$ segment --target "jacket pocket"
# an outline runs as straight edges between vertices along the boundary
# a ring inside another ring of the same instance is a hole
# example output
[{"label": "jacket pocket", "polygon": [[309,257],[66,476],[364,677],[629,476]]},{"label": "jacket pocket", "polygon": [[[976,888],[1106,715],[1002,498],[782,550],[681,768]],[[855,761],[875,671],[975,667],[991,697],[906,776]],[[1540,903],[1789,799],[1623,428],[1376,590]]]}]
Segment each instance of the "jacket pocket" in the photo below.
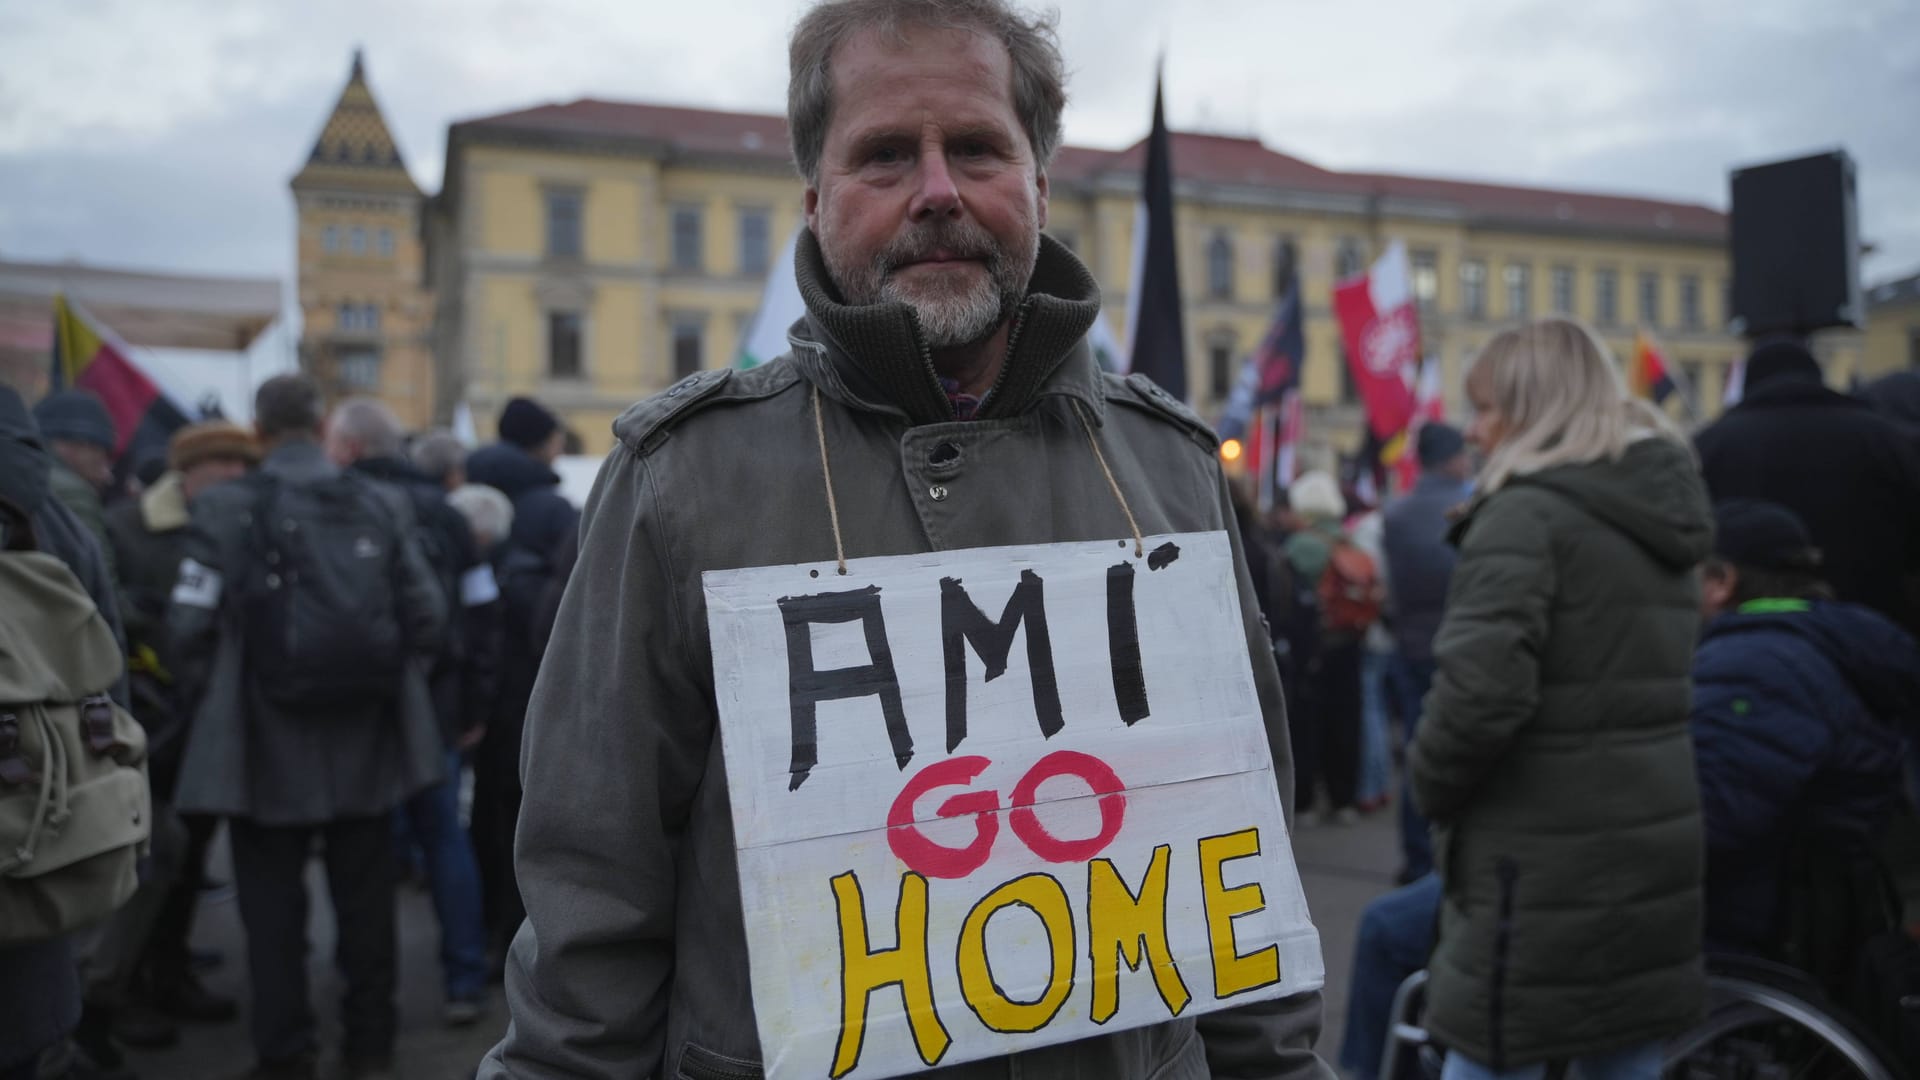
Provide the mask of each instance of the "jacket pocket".
[{"label": "jacket pocket", "polygon": [[764,1072],[759,1062],[736,1058],[711,1051],[690,1042],[683,1045],[676,1071],[677,1080],[763,1080]]},{"label": "jacket pocket", "polygon": [[1518,874],[1517,862],[1511,857],[1503,855],[1495,860],[1495,869],[1498,886],[1497,915],[1494,938],[1489,1001],[1489,1046],[1491,1057],[1490,1067],[1495,1073],[1505,1069],[1505,1048],[1503,1039],[1506,983],[1512,940],[1516,885]]}]

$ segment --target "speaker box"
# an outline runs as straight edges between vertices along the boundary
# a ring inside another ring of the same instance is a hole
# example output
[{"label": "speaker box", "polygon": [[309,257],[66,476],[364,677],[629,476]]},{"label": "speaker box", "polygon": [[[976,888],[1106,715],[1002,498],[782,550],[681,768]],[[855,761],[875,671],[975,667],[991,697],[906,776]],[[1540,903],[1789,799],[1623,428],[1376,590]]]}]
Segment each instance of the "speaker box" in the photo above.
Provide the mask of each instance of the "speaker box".
[{"label": "speaker box", "polygon": [[1851,157],[1842,149],[1813,156],[1737,169],[1731,173],[1732,330],[1749,337],[1780,333],[1802,335],[1827,327],[1862,325],[1864,311],[1859,285],[1855,170]]}]

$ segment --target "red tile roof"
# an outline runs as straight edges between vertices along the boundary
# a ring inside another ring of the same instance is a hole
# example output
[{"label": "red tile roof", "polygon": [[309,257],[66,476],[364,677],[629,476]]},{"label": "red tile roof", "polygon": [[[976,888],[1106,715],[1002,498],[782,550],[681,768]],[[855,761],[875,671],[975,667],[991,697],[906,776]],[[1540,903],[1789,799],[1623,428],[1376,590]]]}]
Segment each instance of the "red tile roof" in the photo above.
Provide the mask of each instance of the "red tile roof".
[{"label": "red tile roof", "polygon": [[[1600,231],[1626,231],[1714,241],[1725,236],[1727,216],[1703,205],[1643,198],[1381,173],[1333,171],[1266,147],[1255,138],[1175,132],[1172,156],[1180,181],[1356,197],[1380,196],[1441,204],[1475,222]],[[785,118],[772,115],[585,99],[462,121],[454,131],[477,134],[493,132],[657,141],[683,153],[745,157],[776,164],[789,160]],[[1060,149],[1049,172],[1055,184],[1085,183],[1107,175],[1124,177],[1137,172],[1145,153],[1143,140],[1118,151],[1069,146]]]}]

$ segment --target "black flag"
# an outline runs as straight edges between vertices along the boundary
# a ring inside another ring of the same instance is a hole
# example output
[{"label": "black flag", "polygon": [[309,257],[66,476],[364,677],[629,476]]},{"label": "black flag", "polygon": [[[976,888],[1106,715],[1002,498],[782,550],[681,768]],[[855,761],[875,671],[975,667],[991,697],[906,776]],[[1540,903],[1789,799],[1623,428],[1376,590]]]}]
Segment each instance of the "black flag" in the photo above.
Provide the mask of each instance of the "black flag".
[{"label": "black flag", "polygon": [[1188,398],[1182,306],[1177,266],[1173,182],[1169,134],[1166,126],[1160,77],[1157,72],[1154,105],[1142,179],[1142,197],[1136,220],[1135,257],[1129,307],[1129,341],[1130,371],[1144,374],[1181,401]]}]

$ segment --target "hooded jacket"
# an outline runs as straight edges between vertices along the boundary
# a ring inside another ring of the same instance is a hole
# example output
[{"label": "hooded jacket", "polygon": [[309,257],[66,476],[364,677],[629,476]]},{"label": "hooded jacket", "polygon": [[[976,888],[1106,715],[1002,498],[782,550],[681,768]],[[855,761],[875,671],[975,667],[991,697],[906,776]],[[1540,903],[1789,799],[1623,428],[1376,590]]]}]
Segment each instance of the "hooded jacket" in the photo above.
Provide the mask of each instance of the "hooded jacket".
[{"label": "hooded jacket", "polygon": [[[802,233],[795,266],[809,314],[792,328],[790,354],[748,372],[705,371],[632,408],[614,425],[618,443],[602,469],[583,524],[579,556],[528,713],[516,865],[528,915],[508,961],[509,1033],[480,1066],[482,1079],[613,1076],[751,1079],[762,1076],[701,572],[834,558],[823,439],[848,559],[1010,544],[1103,540],[1129,535],[1127,519],[1089,442],[1096,439],[1142,533],[1234,529],[1213,436],[1197,418],[1145,379],[1101,375],[1082,339],[1098,310],[1097,284],[1069,251],[1045,237],[1001,377],[976,420],[957,423],[906,305],[846,306],[832,290],[811,234]],[[1319,1026],[1319,994],[1313,993],[938,1070],[952,1080],[1018,1077],[1183,1080],[1330,1075],[1310,1050]],[[1289,746],[1274,661],[1235,539],[1245,637],[1285,806],[1292,804]]]},{"label": "hooded jacket", "polygon": [[1714,948],[1771,955],[1783,941],[1779,907],[1785,870],[1795,831],[1806,837],[1840,834],[1870,839],[1901,804],[1904,745],[1920,718],[1920,649],[1905,631],[1869,609],[1852,604],[1762,600],[1716,618],[1706,629],[1694,666],[1695,695],[1691,720],[1708,842],[1705,933]]},{"label": "hooded jacket", "polygon": [[1476,501],[1453,533],[1461,552],[1435,648],[1437,671],[1408,760],[1418,808],[1436,823],[1436,866],[1445,884],[1437,944],[1429,966],[1430,1028],[1443,1043],[1496,1070],[1616,1050],[1677,1033],[1697,1018],[1704,1004],[1701,939],[1702,824],[1687,723],[1699,597],[1695,568],[1710,551],[1712,520],[1703,485],[1685,447],[1648,437],[1630,445],[1623,458],[1523,475]]}]

